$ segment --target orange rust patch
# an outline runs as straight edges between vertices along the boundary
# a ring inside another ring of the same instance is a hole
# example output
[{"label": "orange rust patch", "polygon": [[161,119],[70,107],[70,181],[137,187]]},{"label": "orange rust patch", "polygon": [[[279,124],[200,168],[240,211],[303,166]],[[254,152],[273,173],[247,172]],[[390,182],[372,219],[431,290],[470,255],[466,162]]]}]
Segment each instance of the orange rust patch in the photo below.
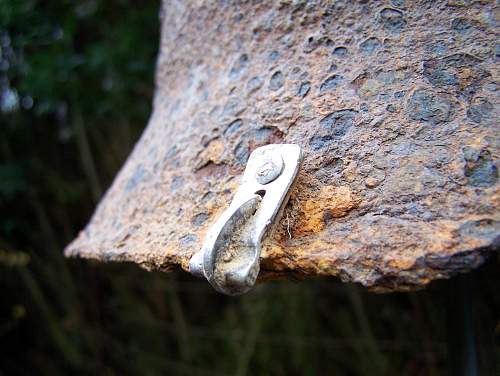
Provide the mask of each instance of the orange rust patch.
[{"label": "orange rust patch", "polygon": [[400,259],[392,259],[387,262],[387,265],[393,268],[404,270],[407,270],[411,268],[414,264],[414,260],[402,258]]},{"label": "orange rust patch", "polygon": [[302,213],[299,222],[293,227],[298,230],[294,231],[294,236],[301,236],[318,232],[324,229],[325,225],[325,218],[339,218],[347,215],[353,209],[359,205],[359,200],[354,198],[353,194],[349,187],[345,186],[336,187],[332,186],[323,186],[316,196],[300,200],[300,210]]},{"label": "orange rust patch", "polygon": [[223,141],[219,139],[215,139],[210,142],[207,146],[199,155],[195,164],[195,170],[199,170],[212,163],[216,165],[220,165],[223,161],[224,145]]}]

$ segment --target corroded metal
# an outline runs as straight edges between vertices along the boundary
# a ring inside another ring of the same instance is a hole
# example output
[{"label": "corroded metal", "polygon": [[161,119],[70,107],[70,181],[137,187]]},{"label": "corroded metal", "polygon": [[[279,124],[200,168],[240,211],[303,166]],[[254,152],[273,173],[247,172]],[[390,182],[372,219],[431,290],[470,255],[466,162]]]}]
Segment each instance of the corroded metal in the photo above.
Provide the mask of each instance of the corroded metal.
[{"label": "corroded metal", "polygon": [[325,275],[356,282],[378,291],[407,290],[478,267],[499,243],[499,189],[498,176],[499,138],[498,126],[499,80],[495,1],[391,1],[334,1],[219,2],[165,1],[161,15],[162,31],[156,78],[157,90],[151,120],[138,144],[98,207],[88,226],[66,250],[66,254],[102,260],[131,261],[150,269],[168,270],[177,267],[188,270],[189,259],[200,247],[208,229],[230,203],[251,150],[270,143],[291,143],[300,145],[306,156],[286,211],[273,234],[262,242],[260,277]]},{"label": "corroded metal", "polygon": [[[196,275],[205,277],[217,291],[230,295],[242,294],[250,290],[255,284],[260,268],[261,242],[268,228],[274,221],[278,220],[289,197],[290,189],[297,175],[302,158],[302,154],[299,145],[280,144],[263,146],[253,151],[249,158],[242,180],[229,207],[213,225],[207,233],[202,249],[191,258],[189,266],[190,272]],[[270,177],[263,180],[258,178],[263,176]]]}]

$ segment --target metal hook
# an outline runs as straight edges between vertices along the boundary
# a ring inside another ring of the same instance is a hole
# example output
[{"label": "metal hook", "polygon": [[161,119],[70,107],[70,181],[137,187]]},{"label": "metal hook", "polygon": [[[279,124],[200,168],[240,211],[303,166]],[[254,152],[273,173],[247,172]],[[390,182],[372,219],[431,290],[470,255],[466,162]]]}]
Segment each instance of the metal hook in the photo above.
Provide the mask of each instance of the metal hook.
[{"label": "metal hook", "polygon": [[214,224],[208,232],[202,249],[191,257],[189,267],[192,274],[205,277],[217,291],[230,295],[237,295],[245,293],[253,287],[260,269],[261,241],[268,227],[280,214],[289,197],[289,191],[296,177],[302,158],[302,153],[299,145],[287,144],[274,144],[258,148],[250,156],[241,183],[229,207]]}]

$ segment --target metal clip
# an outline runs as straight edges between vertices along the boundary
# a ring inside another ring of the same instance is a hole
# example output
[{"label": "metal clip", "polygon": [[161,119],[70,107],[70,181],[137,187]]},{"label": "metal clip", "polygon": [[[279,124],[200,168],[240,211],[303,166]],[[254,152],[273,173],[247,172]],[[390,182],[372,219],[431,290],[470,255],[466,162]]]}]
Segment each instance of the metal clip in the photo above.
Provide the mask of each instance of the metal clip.
[{"label": "metal clip", "polygon": [[189,263],[190,273],[199,276],[204,276],[217,291],[230,295],[237,295],[245,293],[253,287],[260,269],[261,241],[268,227],[281,213],[289,197],[289,191],[297,174],[302,158],[302,153],[299,145],[287,144],[273,144],[257,148],[250,156],[241,183],[229,207],[214,224],[208,232],[205,241],[201,250],[193,255]]}]

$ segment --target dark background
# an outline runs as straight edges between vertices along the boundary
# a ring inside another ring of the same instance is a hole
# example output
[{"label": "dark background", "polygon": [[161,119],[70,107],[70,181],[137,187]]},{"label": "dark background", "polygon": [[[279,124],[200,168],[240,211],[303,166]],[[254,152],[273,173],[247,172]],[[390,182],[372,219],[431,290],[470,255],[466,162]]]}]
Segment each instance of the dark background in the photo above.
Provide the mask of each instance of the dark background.
[{"label": "dark background", "polygon": [[65,260],[61,251],[86,223],[99,199],[126,158],[148,120],[154,88],[154,67],[159,35],[158,0],[96,0],[72,1],[2,0],[0,8],[0,375],[163,375],[168,374],[185,375],[417,375],[470,374],[499,375],[500,302],[497,254],[475,273],[447,281],[434,282],[426,291],[377,295],[355,285],[343,284],[335,279],[268,282],[244,297],[228,298],[215,293],[206,283],[184,274],[150,273],[128,264],[98,264],[80,260]]}]

